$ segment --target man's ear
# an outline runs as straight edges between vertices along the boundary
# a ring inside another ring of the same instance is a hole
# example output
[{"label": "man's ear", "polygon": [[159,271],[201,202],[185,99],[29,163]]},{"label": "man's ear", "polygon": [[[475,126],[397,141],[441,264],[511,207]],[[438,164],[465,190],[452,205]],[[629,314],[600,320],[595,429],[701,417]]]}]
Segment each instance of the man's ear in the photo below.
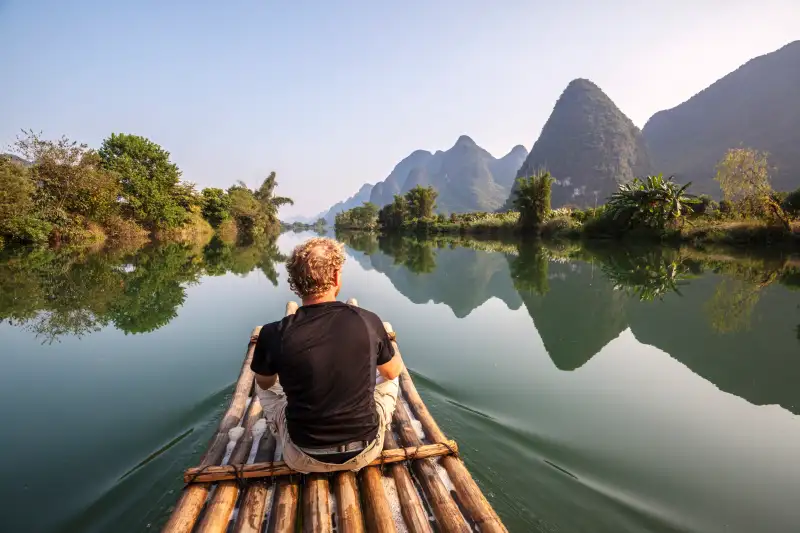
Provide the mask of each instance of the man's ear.
[{"label": "man's ear", "polygon": [[341,270],[337,270],[334,274],[334,282],[337,287],[341,286],[342,279],[341,274]]}]

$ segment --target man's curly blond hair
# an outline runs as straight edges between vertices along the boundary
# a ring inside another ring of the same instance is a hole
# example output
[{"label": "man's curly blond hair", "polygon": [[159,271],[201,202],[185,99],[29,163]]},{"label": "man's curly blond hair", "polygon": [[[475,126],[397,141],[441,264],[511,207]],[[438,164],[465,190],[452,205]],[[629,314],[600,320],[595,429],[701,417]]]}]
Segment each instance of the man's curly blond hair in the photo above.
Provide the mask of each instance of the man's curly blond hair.
[{"label": "man's curly blond hair", "polygon": [[286,263],[286,267],[288,272],[290,289],[301,298],[322,294],[332,289],[335,284],[334,274],[341,269],[345,259],[342,243],[330,238],[317,237],[309,239],[295,248]]}]

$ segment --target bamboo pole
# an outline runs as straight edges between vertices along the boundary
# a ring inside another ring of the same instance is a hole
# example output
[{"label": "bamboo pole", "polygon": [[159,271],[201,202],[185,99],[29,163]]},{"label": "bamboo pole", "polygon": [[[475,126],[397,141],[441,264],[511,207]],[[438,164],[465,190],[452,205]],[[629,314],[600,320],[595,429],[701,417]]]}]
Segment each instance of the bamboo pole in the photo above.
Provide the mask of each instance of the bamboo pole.
[{"label": "bamboo pole", "polygon": [[[281,479],[276,484],[267,531],[270,533],[295,533],[296,529],[300,490],[298,478],[293,476]],[[291,301],[286,304],[285,316],[288,316],[295,313],[299,307],[295,302]]]},{"label": "bamboo pole", "polygon": [[[283,461],[275,461],[246,464],[230,464],[222,466],[202,467],[193,467],[186,470],[184,474],[184,481],[188,483],[194,482],[199,483],[225,481],[246,478],[244,479],[285,476],[299,473],[292,469]],[[456,441],[446,441],[442,443],[423,444],[401,448],[383,450],[381,456],[370,462],[368,466],[379,466],[385,464],[398,463],[410,459],[439,457],[458,452],[458,447]]]},{"label": "bamboo pole", "polygon": [[279,479],[276,484],[276,488],[267,531],[270,533],[295,533],[297,520],[300,486],[298,480],[291,477]]},{"label": "bamboo pole", "polygon": [[[227,481],[219,484],[210,500],[197,530],[198,533],[222,533],[226,531],[239,494],[239,485],[234,481]],[[263,414],[260,403],[257,398],[253,396],[247,415],[246,420],[243,425],[244,433],[237,442],[229,461],[234,464],[246,461],[252,445],[252,427]]]},{"label": "bamboo pole", "polygon": [[[414,471],[431,507],[439,528],[443,533],[471,533],[471,529],[465,521],[458,507],[436,471],[431,459],[411,460],[411,466]],[[395,411],[394,422],[401,441],[406,445],[417,446],[422,444],[411,423],[410,417],[403,403],[398,399]]]},{"label": "bamboo pole", "polygon": [[355,473],[350,471],[345,471],[334,474],[334,493],[336,498],[337,518],[337,533],[364,533],[364,524],[359,495],[357,486]]},{"label": "bamboo pole", "polygon": [[[401,512],[405,523],[410,533],[433,533],[428,516],[416,487],[406,466],[402,463],[395,463],[390,466],[390,471],[395,483],[401,507]],[[384,450],[399,448],[392,431],[387,431],[385,437]]]},{"label": "bamboo pole", "polygon": [[303,533],[331,533],[333,529],[332,526],[329,484],[326,474],[315,474],[306,474],[304,482],[302,501],[303,513]]},{"label": "bamboo pole", "polygon": [[370,533],[396,533],[396,528],[392,514],[381,479],[382,475],[379,467],[375,466],[368,466],[361,470],[359,474],[360,485],[364,510],[364,516],[367,529]]},{"label": "bamboo pole", "polygon": [[[269,483],[264,480],[255,480],[249,484],[242,498],[233,533],[261,533],[268,500],[272,494]],[[276,448],[276,440],[268,430],[262,437],[255,457],[255,461],[261,462],[274,460]]]},{"label": "bamboo pole", "polygon": [[[506,528],[474,480],[461,459],[456,456],[443,456],[439,462],[445,469],[455,488],[456,495],[461,506],[465,511],[468,517],[478,528],[481,533],[508,533]],[[431,415],[421,398],[407,370],[404,370],[401,376],[401,387],[403,394],[412,410],[421,424],[426,434],[431,441],[444,443],[447,439]]]},{"label": "bamboo pole", "polygon": [[[200,462],[201,466],[219,464],[224,455],[229,438],[228,431],[239,423],[243,415],[250,392],[253,386],[253,373],[250,369],[255,343],[261,328],[257,326],[252,333],[236,386],[228,407],[219,425],[217,430]],[[193,484],[185,488],[168,521],[162,530],[165,533],[191,533],[207,498],[210,484]]]}]

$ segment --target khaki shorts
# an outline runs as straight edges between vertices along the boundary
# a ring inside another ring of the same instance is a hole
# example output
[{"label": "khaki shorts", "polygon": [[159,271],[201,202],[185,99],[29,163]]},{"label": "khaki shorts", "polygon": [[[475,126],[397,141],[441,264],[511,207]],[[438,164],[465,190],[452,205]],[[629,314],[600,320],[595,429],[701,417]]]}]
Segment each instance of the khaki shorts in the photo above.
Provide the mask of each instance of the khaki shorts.
[{"label": "khaki shorts", "polygon": [[377,383],[374,392],[375,405],[379,421],[379,427],[377,437],[358,455],[344,463],[340,464],[325,463],[309,456],[297,447],[291,440],[287,427],[285,412],[287,402],[281,386],[277,383],[267,391],[256,387],[257,394],[263,410],[269,428],[283,448],[283,459],[289,467],[301,473],[342,471],[343,470],[358,471],[380,456],[383,449],[384,441],[384,433],[391,423],[396,404],[399,388],[399,378],[393,380]]}]

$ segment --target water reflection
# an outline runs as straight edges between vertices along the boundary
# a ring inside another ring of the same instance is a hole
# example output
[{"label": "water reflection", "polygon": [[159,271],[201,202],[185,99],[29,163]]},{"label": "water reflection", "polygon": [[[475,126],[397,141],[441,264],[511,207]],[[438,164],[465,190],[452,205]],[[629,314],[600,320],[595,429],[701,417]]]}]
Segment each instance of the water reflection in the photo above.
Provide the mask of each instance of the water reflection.
[{"label": "water reflection", "polygon": [[725,251],[666,248],[627,249],[607,246],[547,248],[538,243],[517,243],[455,239],[380,238],[370,234],[338,235],[352,250],[367,252],[357,258],[388,277],[394,286],[413,303],[433,302],[447,304],[457,317],[465,317],[492,297],[502,300],[512,310],[524,305],[555,367],[568,372],[582,367],[628,327],[639,341],[659,348],[723,390],[757,405],[777,404],[796,414],[800,413],[800,389],[793,385],[800,382],[800,306],[793,290],[800,288],[800,260],[788,255],[738,255]]},{"label": "water reflection", "polygon": [[172,243],[152,246],[139,250],[120,248],[89,250],[18,249],[6,252],[0,258],[0,323],[5,321],[29,330],[44,343],[51,343],[67,336],[81,337],[111,324],[122,332],[134,334],[155,331],[174,319],[186,298],[186,287],[196,283],[204,275],[216,276],[231,272],[242,275],[259,268],[273,284],[277,285],[278,275],[275,264],[286,259],[278,250],[274,240],[263,240],[244,246],[226,243],[216,238],[203,247]]}]

